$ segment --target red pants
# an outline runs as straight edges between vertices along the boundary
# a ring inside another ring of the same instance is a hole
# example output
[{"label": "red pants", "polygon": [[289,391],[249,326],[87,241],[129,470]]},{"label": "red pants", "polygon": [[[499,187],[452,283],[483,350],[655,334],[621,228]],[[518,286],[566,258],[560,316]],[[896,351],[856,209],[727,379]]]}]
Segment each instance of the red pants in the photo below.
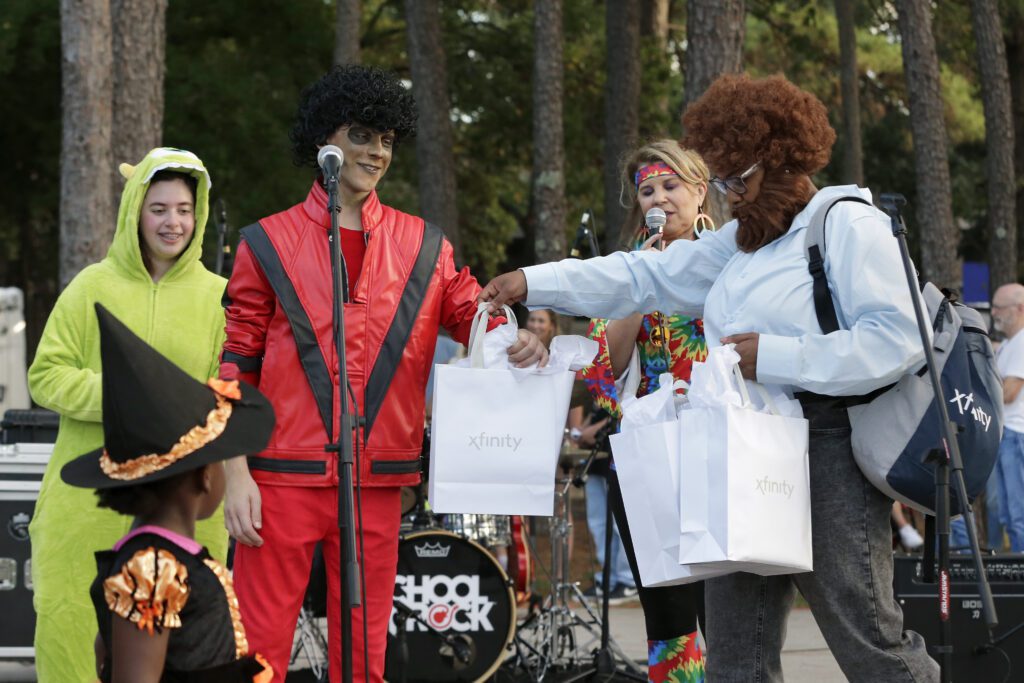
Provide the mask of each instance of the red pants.
[{"label": "red pants", "polygon": [[[234,562],[234,583],[251,651],[258,652],[268,660],[275,672],[274,683],[285,681],[298,614],[307,588],[315,543],[322,540],[327,574],[330,665],[330,680],[335,683],[341,679],[339,533],[337,523],[337,488],[274,486],[260,486],[262,501],[262,546],[258,548],[237,544]],[[362,606],[352,611],[353,680],[362,681],[368,665],[371,681],[383,681],[388,624],[391,614],[396,573],[400,511],[400,489],[396,487],[362,489],[364,555],[358,547],[366,589]],[[369,664],[363,662],[363,613],[367,616]]]}]

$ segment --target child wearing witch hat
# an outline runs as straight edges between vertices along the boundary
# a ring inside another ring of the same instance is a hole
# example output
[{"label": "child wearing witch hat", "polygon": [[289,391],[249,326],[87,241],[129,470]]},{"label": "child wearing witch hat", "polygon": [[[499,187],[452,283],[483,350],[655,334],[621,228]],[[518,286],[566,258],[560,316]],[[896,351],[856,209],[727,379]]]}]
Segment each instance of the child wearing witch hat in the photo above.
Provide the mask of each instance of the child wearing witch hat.
[{"label": "child wearing witch hat", "polygon": [[60,475],[69,485],[96,489],[100,505],[135,518],[133,529],[110,550],[97,552],[98,575],[90,591],[98,619],[97,670],[103,683],[211,682],[232,683],[269,681],[273,674],[263,660],[249,651],[230,575],[194,538],[196,521],[213,515],[224,494],[223,459],[263,450],[274,425],[273,410],[265,397],[249,385],[212,379],[203,386],[140,339],[100,304],[96,304],[101,340],[104,446],[66,463]]}]

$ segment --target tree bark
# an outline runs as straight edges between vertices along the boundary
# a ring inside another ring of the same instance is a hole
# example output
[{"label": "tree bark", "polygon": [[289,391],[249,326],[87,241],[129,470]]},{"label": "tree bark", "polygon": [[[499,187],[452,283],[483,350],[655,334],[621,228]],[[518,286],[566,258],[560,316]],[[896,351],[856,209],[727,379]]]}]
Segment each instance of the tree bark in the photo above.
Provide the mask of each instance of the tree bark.
[{"label": "tree bark", "polygon": [[110,0],[61,0],[62,96],[62,153],[61,157],[59,277],[62,289],[84,267],[103,258],[113,232],[115,216],[108,170],[112,167],[111,142],[112,112],[112,62]]},{"label": "tree bark", "polygon": [[669,31],[669,20],[670,0],[643,0],[642,5],[641,28],[641,35],[655,39],[662,48],[666,45]]},{"label": "tree bark", "polygon": [[[685,58],[684,104],[683,111],[700,97],[713,81],[723,74],[740,72],[743,68],[743,49],[745,37],[745,0],[687,0],[687,46]],[[725,196],[711,189],[708,193],[708,211],[719,226],[731,218],[731,211]]]},{"label": "tree bark", "polygon": [[[1012,116],[1014,131],[1014,158],[1016,178],[1016,205],[1018,230],[1024,226],[1024,11],[1009,14],[1010,25],[1006,35],[1007,58],[1009,71],[1012,106]],[[1018,264],[1024,256],[1021,252],[1024,245],[1024,239],[1018,239]]]},{"label": "tree bark", "polygon": [[639,45],[640,9],[638,0],[617,0],[605,2],[607,51],[605,96],[604,183],[604,204],[605,208],[603,246],[606,253],[619,248],[627,211],[620,203],[620,167],[622,159],[636,143],[638,132],[640,82],[641,76]]},{"label": "tree bark", "polygon": [[855,0],[835,0],[835,11],[838,25],[840,56],[840,79],[843,114],[843,154],[842,179],[845,184],[854,184],[864,187],[864,182],[859,93],[859,73],[857,63],[856,30],[854,18]]},{"label": "tree bark", "polygon": [[[669,0],[641,0],[640,44],[642,48],[641,72],[646,71],[646,60],[653,58],[660,64],[667,60],[668,52],[669,21],[671,4]],[[648,114],[656,112],[667,120],[671,119],[669,93],[665,90],[659,90],[653,107],[647,107]],[[643,138],[663,135],[662,122],[656,120],[649,122],[642,122],[637,133]],[[643,96],[649,98],[650,94],[645,92]]]},{"label": "tree bark", "polygon": [[972,20],[982,86],[986,137],[986,161],[988,212],[987,218],[990,279],[993,288],[1017,280],[1016,226],[1016,186],[1014,170],[1014,138],[1008,65],[997,0],[972,0]]},{"label": "tree bark", "polygon": [[562,0],[534,0],[533,121],[533,164],[531,188],[531,221],[534,226],[534,245],[536,258],[540,262],[558,260],[566,256],[566,209],[564,165]]},{"label": "tree bark", "polygon": [[958,254],[959,236],[953,220],[947,143],[939,76],[939,68],[932,28],[931,0],[897,0],[904,68],[910,107],[910,119],[914,149],[917,197],[915,214],[921,242],[921,268],[926,279],[933,280],[941,286],[960,289],[962,285],[962,261]]},{"label": "tree bark", "polygon": [[337,0],[334,60],[334,65],[351,64],[360,63],[361,6],[361,0]]},{"label": "tree bark", "polygon": [[113,58],[112,167],[114,207],[118,206],[125,181],[116,168],[122,162],[137,163],[152,149],[161,145],[163,121],[167,0],[110,0]]},{"label": "tree bark", "polygon": [[462,254],[456,198],[456,180],[453,150],[453,139],[446,71],[446,59],[441,38],[440,19],[440,6],[438,0],[405,0],[409,58],[415,98],[418,105],[419,117],[416,144],[420,208],[423,218],[440,225],[455,249],[456,262],[461,263]]}]

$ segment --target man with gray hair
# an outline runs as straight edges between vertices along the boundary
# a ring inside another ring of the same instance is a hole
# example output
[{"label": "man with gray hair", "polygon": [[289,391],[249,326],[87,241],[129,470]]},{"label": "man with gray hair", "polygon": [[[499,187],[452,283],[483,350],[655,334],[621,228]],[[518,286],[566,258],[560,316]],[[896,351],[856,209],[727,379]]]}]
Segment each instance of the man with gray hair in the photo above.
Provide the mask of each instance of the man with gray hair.
[{"label": "man with gray hair", "polygon": [[1004,404],[1004,431],[995,468],[992,477],[996,482],[998,502],[996,519],[989,517],[989,525],[1006,524],[1012,552],[1024,552],[1024,391],[1024,334],[1019,334],[1024,327],[1024,286],[1012,282],[997,289],[992,302],[992,317],[994,330],[1004,333],[1006,339],[997,352],[996,361],[999,374],[1003,380]]}]

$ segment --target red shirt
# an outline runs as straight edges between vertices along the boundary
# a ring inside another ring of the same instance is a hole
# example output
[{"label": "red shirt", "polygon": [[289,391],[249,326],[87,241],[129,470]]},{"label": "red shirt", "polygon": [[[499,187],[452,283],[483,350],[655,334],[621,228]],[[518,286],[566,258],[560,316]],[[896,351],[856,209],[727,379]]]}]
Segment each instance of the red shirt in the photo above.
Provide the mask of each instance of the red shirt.
[{"label": "red shirt", "polygon": [[349,298],[351,299],[357,281],[361,272],[366,250],[366,241],[362,230],[352,230],[341,228],[339,232],[341,236],[341,249],[347,271],[349,288]]}]

